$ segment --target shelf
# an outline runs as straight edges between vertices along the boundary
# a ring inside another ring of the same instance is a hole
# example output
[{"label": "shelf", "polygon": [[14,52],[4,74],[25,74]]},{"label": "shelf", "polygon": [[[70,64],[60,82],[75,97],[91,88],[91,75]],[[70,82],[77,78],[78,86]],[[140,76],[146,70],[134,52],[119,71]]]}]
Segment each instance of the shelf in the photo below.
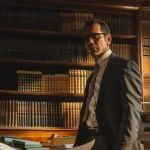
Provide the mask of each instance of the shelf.
[{"label": "shelf", "polygon": [[112,35],[113,38],[118,39],[135,39],[137,37],[134,35]]},{"label": "shelf", "polygon": [[112,35],[112,43],[117,44],[134,44],[135,46],[136,42],[136,36],[134,35]]},{"label": "shelf", "polygon": [[[0,28],[1,37],[2,36],[9,36],[18,38],[20,37],[30,39],[30,38],[33,39],[31,38],[38,39],[48,39],[52,38],[53,40],[55,39],[59,40],[57,39],[65,40],[67,37],[67,39],[72,38],[71,40],[81,40],[81,35],[82,37],[81,33],[74,33],[76,32],[69,33],[59,32],[47,31],[33,30],[21,29],[5,28]],[[125,40],[129,39],[128,40],[134,39],[137,37],[134,35],[112,35],[113,39],[119,40],[120,39]]]},{"label": "shelf", "polygon": [[150,24],[150,21],[146,20],[142,20],[141,23],[144,24]]},{"label": "shelf", "polygon": [[150,73],[143,73],[145,77],[146,76],[150,76]]},{"label": "shelf", "polygon": [[[44,70],[44,67],[51,67],[49,66],[56,68],[57,66],[59,70],[59,68],[66,69],[77,69],[75,68],[80,69],[93,69],[94,64],[89,63],[77,62],[68,62],[52,61],[43,61],[29,60],[25,60],[9,59],[0,59],[0,63],[5,65],[9,65],[14,66],[18,69],[30,69],[30,67],[33,71],[33,67],[31,66],[34,66],[34,70],[41,70],[42,67]],[[61,68],[64,67],[66,68]]]},{"label": "shelf", "polygon": [[83,94],[66,93],[57,93],[41,92],[30,92],[14,91],[0,90],[0,94],[2,98],[2,99],[6,99],[23,100],[29,100],[27,101],[31,100],[42,101],[40,100],[45,101],[56,101],[71,102],[71,101],[82,102],[83,100],[83,96],[84,98]]},{"label": "shelf", "polygon": [[76,40],[80,39],[81,41],[81,34],[79,33],[70,33],[56,32],[50,31],[34,30],[21,29],[9,28],[0,28],[0,30],[1,36],[10,37],[20,38],[29,39],[44,39],[42,38],[46,39],[50,39],[50,38],[54,40],[55,39],[59,40],[58,39],[64,40],[62,39],[69,39],[70,37],[73,38],[70,40],[74,40],[73,39]]},{"label": "shelf", "polygon": [[143,56],[150,56],[150,54],[143,54]]},{"label": "shelf", "polygon": [[31,140],[31,139],[33,140],[40,141],[47,140],[53,135],[51,134],[55,134],[59,136],[76,136],[77,132],[78,129],[76,128],[60,128],[54,127],[56,128],[52,127],[6,127],[0,126],[0,136],[6,135],[9,136],[15,136],[20,137]]},{"label": "shelf", "polygon": [[143,45],[143,47],[150,47],[150,45]]},{"label": "shelf", "polygon": [[146,89],[150,90],[150,85],[144,85],[144,89]]},{"label": "shelf", "polygon": [[31,130],[38,131],[46,131],[44,130],[49,131],[77,131],[78,128],[73,127],[75,128],[71,127],[73,128],[65,127],[67,128],[63,127],[11,127],[7,126],[9,127],[4,126],[0,126],[0,130],[22,130],[22,131],[26,130],[31,131],[29,130],[33,131]]}]

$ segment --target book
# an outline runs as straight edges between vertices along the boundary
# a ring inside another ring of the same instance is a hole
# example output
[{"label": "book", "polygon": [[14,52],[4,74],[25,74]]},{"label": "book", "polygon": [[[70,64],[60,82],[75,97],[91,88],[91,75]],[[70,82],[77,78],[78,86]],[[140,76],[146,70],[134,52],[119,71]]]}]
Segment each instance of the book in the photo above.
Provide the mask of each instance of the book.
[{"label": "book", "polygon": [[40,148],[43,146],[39,143],[41,142],[29,141],[31,140],[18,139],[16,139],[12,141],[14,147],[22,149],[36,148]]},{"label": "book", "polygon": [[16,148],[16,150],[50,150],[49,147],[35,147],[31,148],[22,148],[20,149],[21,148]]},{"label": "book", "polygon": [[29,140],[19,139],[15,139],[12,141],[14,144],[23,145],[41,145],[40,142],[33,141]]},{"label": "book", "polygon": [[17,148],[24,149],[29,149],[38,148],[42,148],[42,145],[21,145],[13,144],[12,146]]},{"label": "book", "polygon": [[20,137],[13,136],[9,136],[3,135],[5,136],[0,136],[0,142],[2,142],[3,143],[11,146],[12,145],[12,141],[16,139],[23,139]]},{"label": "book", "polygon": [[52,142],[52,146],[58,146],[66,144],[74,144],[75,140],[76,137],[74,136],[56,136],[58,137],[54,137]]},{"label": "book", "polygon": [[20,137],[12,136],[2,135],[4,136],[0,136],[0,140],[4,140],[7,141],[7,140],[12,142],[13,139],[23,139]]}]

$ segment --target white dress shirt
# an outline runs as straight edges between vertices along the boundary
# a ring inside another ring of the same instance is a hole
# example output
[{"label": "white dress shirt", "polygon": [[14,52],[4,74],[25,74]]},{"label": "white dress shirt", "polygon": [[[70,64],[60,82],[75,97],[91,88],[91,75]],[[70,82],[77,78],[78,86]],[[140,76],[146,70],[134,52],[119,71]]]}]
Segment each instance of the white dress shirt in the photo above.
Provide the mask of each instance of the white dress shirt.
[{"label": "white dress shirt", "polygon": [[[88,106],[86,106],[86,109],[88,109],[88,115],[86,120],[88,127],[97,127],[98,125],[96,117],[95,111],[97,104],[98,97],[101,83],[102,77],[104,73],[107,63],[112,52],[110,49],[104,53],[98,60],[96,63],[99,64],[100,67],[96,78],[95,86],[94,90],[94,94],[91,99],[90,102],[89,106],[87,103]],[[88,100],[89,99],[85,100],[88,101]]]}]

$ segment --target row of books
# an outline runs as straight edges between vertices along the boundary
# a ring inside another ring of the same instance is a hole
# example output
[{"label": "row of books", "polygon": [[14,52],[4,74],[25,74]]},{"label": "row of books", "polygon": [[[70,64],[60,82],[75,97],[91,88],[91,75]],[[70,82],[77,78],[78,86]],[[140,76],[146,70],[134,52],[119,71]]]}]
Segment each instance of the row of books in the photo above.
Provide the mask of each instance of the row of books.
[{"label": "row of books", "polygon": [[146,47],[148,46],[143,46],[143,55],[150,55],[150,46]]},{"label": "row of books", "polygon": [[86,21],[92,19],[100,19],[106,22],[107,22],[111,29],[112,33],[112,34],[129,35],[134,35],[135,33],[134,27],[135,23],[134,21],[136,17],[132,14],[119,14],[113,13],[91,12],[84,12],[62,11],[56,11],[48,10],[50,11],[44,10],[38,10],[18,9],[12,10],[14,9],[1,9],[0,12],[0,28],[13,28],[39,30],[55,31],[68,32],[81,32]]},{"label": "row of books", "polygon": [[80,111],[82,104],[81,102],[66,102],[46,101],[41,102],[37,101],[31,101],[5,100],[0,100],[0,126],[20,127],[78,127],[79,121],[79,117]]},{"label": "row of books", "polygon": [[68,93],[84,93],[84,90],[86,83],[87,80],[92,71],[90,70],[86,70],[70,69],[68,74],[42,74],[42,72],[38,71],[39,72],[33,71],[25,71],[19,70],[17,71],[18,77],[18,91],[31,92],[49,92]]},{"label": "row of books", "polygon": [[[81,32],[83,29],[84,25],[87,20],[89,20],[93,19],[94,14],[89,12],[60,12],[61,19],[61,31],[64,32]],[[55,12],[58,13],[59,13],[59,12]]]},{"label": "row of books", "polygon": [[117,55],[123,58],[128,59],[136,60],[136,52],[137,54],[136,50],[135,45],[125,44],[112,44],[111,47],[112,51]]},{"label": "row of books", "polygon": [[[76,41],[57,41],[47,40],[43,41],[33,40],[17,39],[7,38],[2,38],[1,36],[0,41],[1,39],[0,48],[0,58],[5,59],[13,59],[30,60],[34,60],[53,61],[72,62],[79,62],[94,63],[94,59],[88,54],[86,49],[85,48],[84,44]],[[133,59],[136,53],[134,45],[126,44],[112,44],[112,50],[119,56],[124,58]]]},{"label": "row of books", "polygon": [[150,87],[144,87],[143,93],[144,97],[143,108],[144,111],[149,111],[150,109]]},{"label": "row of books", "polygon": [[150,38],[143,38],[142,43],[143,41],[143,45],[150,46]]},{"label": "row of books", "polygon": [[16,39],[8,38],[4,37],[6,38],[1,37],[0,40],[1,40],[0,47],[0,58],[7,59],[12,59],[31,60],[44,60],[70,62],[83,62],[92,63],[95,61],[94,60],[87,52],[83,43],[75,41],[65,41],[41,40],[43,41],[36,40]]},{"label": "row of books", "polygon": [[144,81],[143,79],[144,82],[144,87],[150,87],[150,73],[144,73],[143,76]]},{"label": "row of books", "polygon": [[111,15],[108,13],[104,14],[96,12],[94,14],[94,18],[103,20],[104,21],[108,24],[109,27],[112,34],[117,35],[135,35],[136,32],[135,27],[135,15],[133,14],[118,14],[114,13],[116,14],[111,13]]},{"label": "row of books", "polygon": [[144,111],[149,111],[150,109],[150,73],[144,73],[143,76],[143,82],[144,88],[143,93],[144,97],[143,108]]},{"label": "row of books", "polygon": [[143,108],[144,111],[149,111],[150,109],[150,73],[144,73],[143,78],[144,84],[143,82],[144,88],[143,93],[144,97]]}]

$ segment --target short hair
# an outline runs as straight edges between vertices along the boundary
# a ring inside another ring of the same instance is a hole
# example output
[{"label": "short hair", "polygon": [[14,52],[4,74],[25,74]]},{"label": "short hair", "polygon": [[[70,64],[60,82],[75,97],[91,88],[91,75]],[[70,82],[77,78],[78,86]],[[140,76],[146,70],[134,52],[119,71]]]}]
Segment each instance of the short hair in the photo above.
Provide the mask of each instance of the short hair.
[{"label": "short hair", "polygon": [[98,24],[100,25],[102,32],[104,32],[106,34],[111,34],[109,27],[105,22],[99,19],[94,19],[92,20],[88,20],[85,24],[83,28],[83,30],[88,26],[90,26],[97,23]]}]

